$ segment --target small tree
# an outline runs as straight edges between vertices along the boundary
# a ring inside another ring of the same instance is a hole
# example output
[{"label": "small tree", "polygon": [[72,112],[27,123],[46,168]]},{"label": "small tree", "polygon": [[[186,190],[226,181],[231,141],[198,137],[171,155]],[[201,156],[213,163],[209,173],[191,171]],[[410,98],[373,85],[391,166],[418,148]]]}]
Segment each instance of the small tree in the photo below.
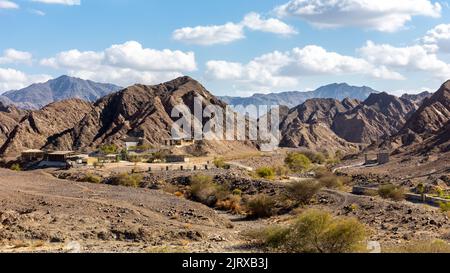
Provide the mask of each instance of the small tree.
[{"label": "small tree", "polygon": [[267,179],[273,179],[275,175],[275,172],[273,168],[267,167],[261,167],[256,170],[256,173],[258,176],[259,177]]},{"label": "small tree", "polygon": [[307,181],[302,181],[294,182],[292,183],[287,186],[288,196],[293,200],[298,203],[298,204],[303,205],[309,204],[311,200],[320,190],[322,186],[320,183],[314,180],[305,180]]},{"label": "small tree", "polygon": [[272,216],[275,212],[274,207],[276,203],[274,199],[274,198],[264,194],[260,194],[255,196],[249,200],[248,201],[246,205],[250,215],[248,216],[255,218],[266,218]]},{"label": "small tree", "polygon": [[309,169],[311,165],[311,161],[304,155],[300,153],[289,153],[285,159],[286,164],[292,171],[297,172],[301,172],[305,171]]}]

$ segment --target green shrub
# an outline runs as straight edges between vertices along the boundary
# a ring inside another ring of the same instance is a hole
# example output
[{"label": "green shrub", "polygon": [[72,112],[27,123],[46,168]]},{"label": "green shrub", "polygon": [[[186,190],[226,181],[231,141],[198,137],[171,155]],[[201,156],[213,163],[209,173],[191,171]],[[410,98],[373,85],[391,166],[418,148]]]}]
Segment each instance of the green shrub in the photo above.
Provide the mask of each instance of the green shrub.
[{"label": "green shrub", "polygon": [[112,144],[108,145],[105,145],[101,146],[99,150],[103,153],[106,154],[114,154],[118,152],[118,147],[116,145]]},{"label": "green shrub", "polygon": [[242,190],[238,189],[234,189],[232,192],[233,196],[234,195],[242,196]]},{"label": "green shrub", "polygon": [[222,158],[215,158],[213,162],[213,163],[216,167],[217,168],[226,169],[230,169],[231,166],[225,162],[226,161]]},{"label": "green shrub", "polygon": [[91,174],[87,174],[85,177],[80,180],[80,182],[85,182],[98,184],[102,182],[102,181],[101,177]]},{"label": "green shrub", "polygon": [[260,194],[255,196],[246,202],[246,207],[249,213],[249,216],[253,218],[266,218],[274,215],[275,212],[274,207],[276,203],[274,199],[274,198],[264,194]]},{"label": "green shrub", "polygon": [[317,164],[321,164],[325,163],[326,159],[324,155],[325,154],[323,154],[319,152],[308,151],[304,151],[300,153],[304,155],[311,161],[311,162]]},{"label": "green shrub", "polygon": [[269,227],[254,231],[251,231],[246,234],[247,235],[263,244],[263,245],[272,249],[277,249],[281,248],[281,252],[283,246],[286,242],[289,235],[291,231],[289,227],[275,226],[271,226]]},{"label": "green shrub", "polygon": [[334,217],[327,212],[315,210],[308,210],[300,215],[296,221],[287,228],[270,228],[258,234],[261,242],[268,247],[291,253],[351,253],[360,251],[366,238],[366,229],[359,221],[353,218],[338,217]]},{"label": "green shrub", "polygon": [[273,179],[275,176],[275,172],[273,168],[267,167],[261,167],[256,170],[256,173],[258,177],[268,179]]},{"label": "green shrub", "polygon": [[285,159],[285,163],[292,171],[297,172],[301,172],[306,171],[310,168],[311,164],[311,161],[304,155],[300,153],[289,153]]},{"label": "green shrub", "polygon": [[119,185],[129,187],[139,187],[142,182],[143,178],[143,176],[138,174],[134,174],[122,173],[111,178],[111,184],[114,185]]},{"label": "green shrub", "polygon": [[399,201],[404,200],[404,191],[402,187],[398,187],[392,184],[386,184],[379,187],[378,192],[378,193],[382,198],[387,199],[391,199],[395,201]]},{"label": "green shrub", "polygon": [[306,181],[301,181],[293,182],[288,185],[287,186],[288,197],[293,200],[299,204],[304,205],[309,204],[311,200],[320,190],[322,186],[321,184],[314,180],[304,180]]},{"label": "green shrub", "polygon": [[440,208],[442,212],[450,212],[450,202],[442,202],[438,205],[440,205]]},{"label": "green shrub", "polygon": [[189,178],[190,184],[190,192],[191,198],[195,201],[197,201],[209,206],[212,207],[216,205],[217,201],[226,199],[230,194],[228,190],[224,187],[215,183],[212,176],[198,174],[192,176]]},{"label": "green shrub", "polygon": [[14,164],[12,164],[10,168],[10,170],[16,171],[20,171],[22,170],[20,165],[16,163]]}]

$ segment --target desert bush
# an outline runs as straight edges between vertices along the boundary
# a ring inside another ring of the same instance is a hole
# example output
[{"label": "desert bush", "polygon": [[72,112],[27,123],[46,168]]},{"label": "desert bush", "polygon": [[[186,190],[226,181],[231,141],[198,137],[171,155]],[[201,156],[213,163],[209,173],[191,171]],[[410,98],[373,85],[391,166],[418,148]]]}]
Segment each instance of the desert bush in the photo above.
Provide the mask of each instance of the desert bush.
[{"label": "desert bush", "polygon": [[213,164],[217,167],[216,168],[226,169],[230,169],[231,166],[225,162],[226,161],[222,158],[216,158],[213,160]]},{"label": "desert bush", "polygon": [[316,177],[318,180],[324,187],[333,189],[334,188],[339,188],[343,186],[344,184],[348,182],[346,178],[338,176],[328,171],[322,171],[316,173]]},{"label": "desert bush", "polygon": [[20,165],[16,163],[14,164],[12,164],[10,168],[10,170],[15,171],[21,171],[22,169]]},{"label": "desert bush", "polygon": [[404,200],[404,190],[402,187],[398,187],[392,184],[387,184],[379,187],[378,192],[378,193],[382,198],[387,199],[391,199],[395,201],[399,201]]},{"label": "desert bush", "polygon": [[282,251],[282,247],[287,241],[287,239],[291,230],[289,226],[283,227],[285,226],[272,226],[265,228],[248,232],[244,234],[256,240],[266,247],[276,250],[278,249]]},{"label": "desert bush", "polygon": [[366,229],[359,221],[353,218],[339,217],[334,217],[327,212],[315,210],[308,210],[300,215],[294,223],[287,227],[272,227],[257,233],[258,238],[265,246],[285,252],[296,253],[350,253],[360,251],[366,238]]},{"label": "desert bush", "polygon": [[234,189],[232,192],[233,195],[242,196],[242,190],[238,189]]},{"label": "desert bush", "polygon": [[279,177],[284,177],[289,175],[290,171],[288,168],[282,165],[279,165],[274,167],[275,174]]},{"label": "desert bush", "polygon": [[311,161],[311,162],[317,164],[321,164],[325,163],[326,159],[324,155],[320,152],[306,151],[304,151],[300,153],[304,155]]},{"label": "desert bush", "polygon": [[119,185],[129,187],[139,187],[143,179],[143,176],[138,174],[133,174],[123,173],[112,177],[111,180],[111,184],[114,185]]},{"label": "desert bush", "polygon": [[311,165],[311,162],[308,157],[300,153],[290,153],[286,156],[285,161],[285,163],[289,168],[290,169],[295,172],[301,172],[305,171],[309,169]]},{"label": "desert bush", "polygon": [[256,170],[256,173],[258,177],[266,179],[273,179],[275,176],[275,172],[273,168],[267,167],[261,167]]},{"label": "desert bush", "polygon": [[86,174],[86,176],[81,179],[80,182],[85,182],[98,184],[102,182],[102,181],[101,177],[91,174]]},{"label": "desert bush", "polygon": [[192,176],[189,178],[190,182],[190,192],[191,198],[195,201],[197,201],[209,206],[212,207],[216,205],[217,201],[225,199],[229,194],[228,190],[224,187],[216,184],[213,180],[213,177],[206,175],[197,174]]},{"label": "desert bush", "polygon": [[450,253],[450,245],[448,242],[441,240],[435,240],[431,241],[421,241],[409,242],[402,245],[387,249],[383,252],[390,253],[411,253],[415,254],[426,253]]},{"label": "desert bush", "polygon": [[242,213],[243,210],[241,206],[241,197],[238,195],[229,195],[228,197],[222,200],[218,200],[216,204],[216,208],[220,210],[230,211],[230,212],[239,214]]},{"label": "desert bush", "polygon": [[276,203],[273,197],[264,194],[260,194],[253,197],[247,201],[246,206],[247,209],[250,217],[253,218],[266,218],[272,216],[275,212],[274,207]]},{"label": "desert bush", "polygon": [[100,151],[105,154],[114,154],[118,152],[118,147],[116,145],[112,144],[108,145],[104,145],[100,147]]},{"label": "desert bush", "polygon": [[450,212],[450,202],[441,202],[439,205],[442,212]]},{"label": "desert bush", "polygon": [[320,183],[314,180],[307,180],[303,181],[293,182],[288,185],[287,186],[288,197],[299,204],[304,205],[309,204],[311,200],[320,190],[322,186]]}]

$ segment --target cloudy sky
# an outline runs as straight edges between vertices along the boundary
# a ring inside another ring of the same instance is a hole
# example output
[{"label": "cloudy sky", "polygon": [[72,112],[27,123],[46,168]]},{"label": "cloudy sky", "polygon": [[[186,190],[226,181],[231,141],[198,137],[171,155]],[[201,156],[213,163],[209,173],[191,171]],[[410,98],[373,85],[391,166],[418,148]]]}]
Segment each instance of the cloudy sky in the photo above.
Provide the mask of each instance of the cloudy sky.
[{"label": "cloudy sky", "polygon": [[347,82],[354,85],[367,85],[379,90],[397,94],[406,91],[413,93],[425,89],[436,90],[443,81],[450,79],[450,1],[418,0],[218,0],[211,1],[189,0],[0,0],[0,92],[20,88],[64,74],[102,82],[109,82],[124,86],[136,83],[155,84],[183,75],[189,75],[199,80],[217,95],[249,95],[255,92],[263,93],[293,90],[306,91],[334,82]]}]

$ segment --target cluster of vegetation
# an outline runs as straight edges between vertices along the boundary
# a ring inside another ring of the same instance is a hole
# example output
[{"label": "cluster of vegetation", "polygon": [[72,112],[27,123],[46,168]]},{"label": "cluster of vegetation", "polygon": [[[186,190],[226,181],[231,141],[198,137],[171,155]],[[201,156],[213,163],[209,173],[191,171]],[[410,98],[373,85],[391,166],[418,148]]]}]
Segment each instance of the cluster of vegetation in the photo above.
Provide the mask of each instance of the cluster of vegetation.
[{"label": "cluster of vegetation", "polygon": [[248,212],[248,216],[255,219],[258,218],[265,218],[273,216],[276,213],[275,208],[276,201],[274,197],[264,194],[260,194],[251,198],[246,202],[245,206]]},{"label": "cluster of vegetation", "polygon": [[231,192],[230,189],[225,186],[215,183],[213,177],[206,175],[197,174],[190,177],[190,186],[189,197],[193,200],[204,204],[210,207],[214,207],[218,209],[230,211],[236,213],[242,213],[241,202],[241,196],[242,192],[239,190],[235,190]]},{"label": "cluster of vegetation", "polygon": [[261,178],[268,179],[274,179],[275,177],[275,169],[270,167],[261,167],[256,170],[256,175]]},{"label": "cluster of vegetation", "polygon": [[285,159],[285,163],[291,171],[296,172],[304,172],[309,170],[311,166],[311,162],[309,158],[303,154],[301,153],[294,153],[294,152],[288,154]]},{"label": "cluster of vegetation", "polygon": [[102,178],[93,174],[87,173],[89,174],[86,174],[81,180],[80,178],[80,182],[86,182],[91,183],[98,184],[102,182]]},{"label": "cluster of vegetation", "polygon": [[216,168],[226,169],[230,169],[231,166],[225,162],[226,161],[222,158],[216,158],[213,160],[213,164],[214,164]]},{"label": "cluster of vegetation", "polygon": [[293,201],[296,206],[301,205],[305,205],[309,204],[314,197],[320,190],[323,186],[318,181],[311,179],[312,180],[299,181],[290,183],[287,187],[287,195],[289,200]]},{"label": "cluster of vegetation", "polygon": [[119,185],[129,187],[136,187],[134,188],[140,187],[141,184],[143,180],[143,176],[139,174],[133,174],[123,173],[112,177],[110,181],[112,182],[109,182],[113,185]]},{"label": "cluster of vegetation", "polygon": [[99,148],[100,151],[104,154],[116,154],[118,151],[119,150],[117,146],[113,144],[109,144],[111,145],[104,145]]},{"label": "cluster of vegetation", "polygon": [[15,171],[21,171],[22,169],[20,165],[21,164],[15,163],[11,165],[10,170]]},{"label": "cluster of vegetation", "polygon": [[253,238],[257,240],[264,246],[276,251],[294,253],[353,253],[363,250],[363,244],[366,239],[366,230],[363,224],[354,218],[334,217],[327,212],[315,210],[308,210],[301,214],[292,225],[284,227],[279,226],[271,227],[254,232],[250,234]]},{"label": "cluster of vegetation", "polygon": [[378,191],[378,195],[385,199],[390,199],[395,201],[399,201],[404,200],[405,196],[404,195],[405,193],[403,188],[402,187],[391,184],[387,184],[379,187]]},{"label": "cluster of vegetation", "polygon": [[345,176],[339,176],[327,170],[318,170],[320,171],[316,171],[316,178],[324,187],[332,189],[340,188],[345,185],[349,183],[351,179],[349,177]]},{"label": "cluster of vegetation", "polygon": [[431,241],[417,241],[405,243],[405,244],[384,250],[384,252],[389,253],[411,253],[415,254],[426,253],[450,253],[450,245],[448,242],[441,240],[435,240]]},{"label": "cluster of vegetation", "polygon": [[326,158],[324,154],[320,152],[316,152],[308,150],[306,151],[301,152],[301,154],[305,155],[312,163],[317,164],[323,164],[326,162]]},{"label": "cluster of vegetation", "polygon": [[441,211],[446,213],[450,212],[450,202],[442,202],[439,204],[440,206]]}]

